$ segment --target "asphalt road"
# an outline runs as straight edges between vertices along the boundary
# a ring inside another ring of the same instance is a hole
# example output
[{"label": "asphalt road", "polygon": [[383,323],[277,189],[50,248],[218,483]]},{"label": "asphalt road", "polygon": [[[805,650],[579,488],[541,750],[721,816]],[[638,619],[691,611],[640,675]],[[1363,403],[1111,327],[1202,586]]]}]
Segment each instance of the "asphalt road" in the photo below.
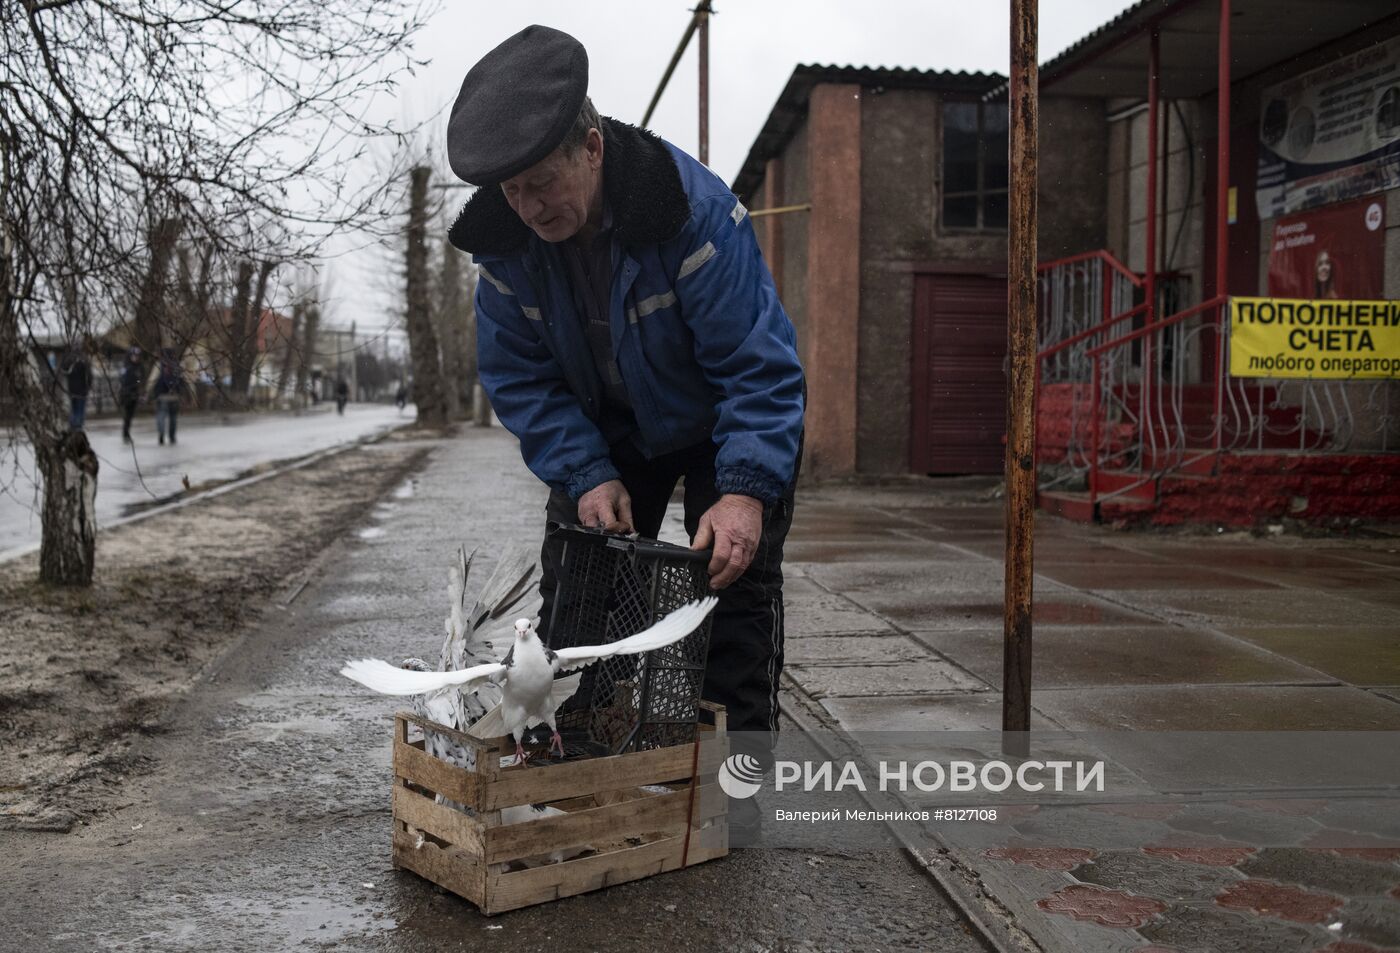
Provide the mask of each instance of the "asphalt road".
[{"label": "asphalt road", "polygon": [[543,523],[544,489],[524,473],[514,441],[498,430],[465,429],[463,436],[437,443],[425,469],[369,512],[323,555],[309,584],[213,666],[135,753],[148,771],[112,781],[117,810],[70,834],[0,833],[0,932],[14,948],[40,953],[81,950],[266,951],[313,949],[397,951],[493,950],[646,951],[979,951],[985,949],[922,871],[900,851],[741,850],[714,862],[487,919],[469,904],[390,864],[390,715],[400,700],[372,695],[334,674],[345,658],[364,654],[389,658],[436,652],[446,608],[445,566],[457,542],[482,547],[484,563],[509,539],[537,539]]},{"label": "asphalt road", "polygon": [[[194,486],[228,480],[262,464],[294,458],[374,434],[412,420],[415,410],[377,404],[350,404],[342,417],[328,403],[301,416],[289,413],[184,415],[177,424],[177,444],[158,445],[153,415],[146,410],[133,422],[133,445],[122,443],[119,420],[107,419],[88,422],[87,433],[100,462],[97,501],[99,527],[133,509],[182,492],[185,478]],[[27,443],[19,443],[10,451],[0,452],[0,560],[9,552],[39,542],[41,496],[32,453]]]}]

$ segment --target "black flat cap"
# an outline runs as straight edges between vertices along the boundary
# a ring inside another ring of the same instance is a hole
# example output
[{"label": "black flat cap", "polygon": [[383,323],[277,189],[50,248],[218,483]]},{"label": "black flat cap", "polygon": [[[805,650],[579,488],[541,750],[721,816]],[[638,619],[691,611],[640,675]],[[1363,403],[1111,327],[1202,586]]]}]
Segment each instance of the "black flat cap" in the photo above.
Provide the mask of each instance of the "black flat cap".
[{"label": "black flat cap", "polygon": [[583,45],[571,35],[540,25],[531,25],[498,45],[469,70],[451,112],[447,135],[448,158],[453,172],[464,181],[478,185],[496,184],[521,172],[548,156],[562,142],[578,115],[588,91],[588,57]]}]

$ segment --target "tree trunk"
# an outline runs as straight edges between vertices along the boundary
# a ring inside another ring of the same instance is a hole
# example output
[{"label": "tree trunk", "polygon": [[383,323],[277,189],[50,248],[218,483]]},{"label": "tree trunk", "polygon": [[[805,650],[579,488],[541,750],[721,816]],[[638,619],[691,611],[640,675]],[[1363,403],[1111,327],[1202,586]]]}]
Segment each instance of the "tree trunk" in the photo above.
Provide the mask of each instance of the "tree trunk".
[{"label": "tree trunk", "polygon": [[460,253],[444,241],[442,245],[442,264],[438,280],[437,307],[435,311],[436,324],[440,337],[443,371],[449,417],[454,420],[466,419],[471,412],[470,382],[465,378],[464,343],[464,300]]},{"label": "tree trunk", "polygon": [[410,207],[407,232],[406,271],[406,320],[414,378],[413,391],[418,423],[429,427],[442,428],[448,421],[447,404],[442,376],[439,346],[432,322],[426,237],[427,216],[427,196],[430,168],[416,166],[411,173]]},{"label": "tree trunk", "polygon": [[225,357],[229,371],[230,388],[224,395],[225,403],[237,402],[239,392],[237,388],[239,358],[245,319],[248,311],[254,265],[246,260],[239,263],[232,304],[225,327],[227,344]]},{"label": "tree trunk", "polygon": [[149,233],[150,260],[138,294],[134,319],[133,342],[143,349],[143,379],[149,379],[149,372],[164,343],[163,329],[168,326],[169,296],[168,292],[171,264],[183,225],[179,219],[165,218],[154,222]]},{"label": "tree trunk", "polygon": [[[232,389],[239,404],[250,403],[250,388],[258,355],[258,335],[269,277],[275,266],[272,261],[264,261],[259,264],[256,286],[251,300],[241,314],[236,312],[234,318],[239,333],[233,350]],[[239,279],[241,287],[244,267],[251,269],[251,264],[240,265]]]},{"label": "tree trunk", "polygon": [[279,401],[285,394],[287,384],[290,377],[299,344],[298,337],[305,309],[305,302],[297,301],[293,304],[291,323],[287,336],[283,344],[284,349],[283,358],[276,383],[276,397]]},{"label": "tree trunk", "polygon": [[0,385],[16,407],[22,427],[34,451],[36,467],[44,488],[41,521],[40,576],[44,582],[61,585],[88,585],[92,582],[95,558],[95,498],[99,463],[84,433],[67,433],[67,411],[46,386],[20,332],[15,303],[4,283],[9,277],[8,256],[0,256]]},{"label": "tree trunk", "polygon": [[56,585],[91,585],[95,563],[96,524],[95,501],[99,464],[84,432],[64,433],[57,441],[45,440],[34,442],[36,462],[43,484],[43,501],[41,521],[40,577],[43,582]]},{"label": "tree trunk", "polygon": [[296,386],[298,406],[305,406],[300,402],[308,398],[307,386],[310,368],[315,358],[315,350],[320,314],[318,305],[313,302],[307,306],[303,329],[303,340],[297,357]]}]

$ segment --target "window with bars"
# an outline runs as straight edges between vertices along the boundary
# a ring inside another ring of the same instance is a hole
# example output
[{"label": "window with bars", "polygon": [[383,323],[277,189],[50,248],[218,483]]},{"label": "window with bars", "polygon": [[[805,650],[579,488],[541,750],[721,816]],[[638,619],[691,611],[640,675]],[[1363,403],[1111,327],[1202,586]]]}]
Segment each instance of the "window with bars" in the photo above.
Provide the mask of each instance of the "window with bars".
[{"label": "window with bars", "polygon": [[943,123],[942,166],[942,211],[941,222],[943,230],[1006,230],[1008,214],[1008,131],[1007,108],[1005,104],[945,101],[942,107]]}]

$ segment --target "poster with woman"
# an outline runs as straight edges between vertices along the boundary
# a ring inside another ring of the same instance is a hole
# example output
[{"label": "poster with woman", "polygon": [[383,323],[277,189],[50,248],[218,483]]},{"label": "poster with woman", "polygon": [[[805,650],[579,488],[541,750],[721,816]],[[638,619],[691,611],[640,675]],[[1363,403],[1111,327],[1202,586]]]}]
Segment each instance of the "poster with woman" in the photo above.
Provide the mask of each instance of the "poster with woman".
[{"label": "poster with woman", "polygon": [[1382,298],[1384,293],[1384,202],[1377,197],[1336,205],[1323,206],[1280,219],[1276,222],[1269,256],[1268,295],[1277,298],[1366,300]]}]

